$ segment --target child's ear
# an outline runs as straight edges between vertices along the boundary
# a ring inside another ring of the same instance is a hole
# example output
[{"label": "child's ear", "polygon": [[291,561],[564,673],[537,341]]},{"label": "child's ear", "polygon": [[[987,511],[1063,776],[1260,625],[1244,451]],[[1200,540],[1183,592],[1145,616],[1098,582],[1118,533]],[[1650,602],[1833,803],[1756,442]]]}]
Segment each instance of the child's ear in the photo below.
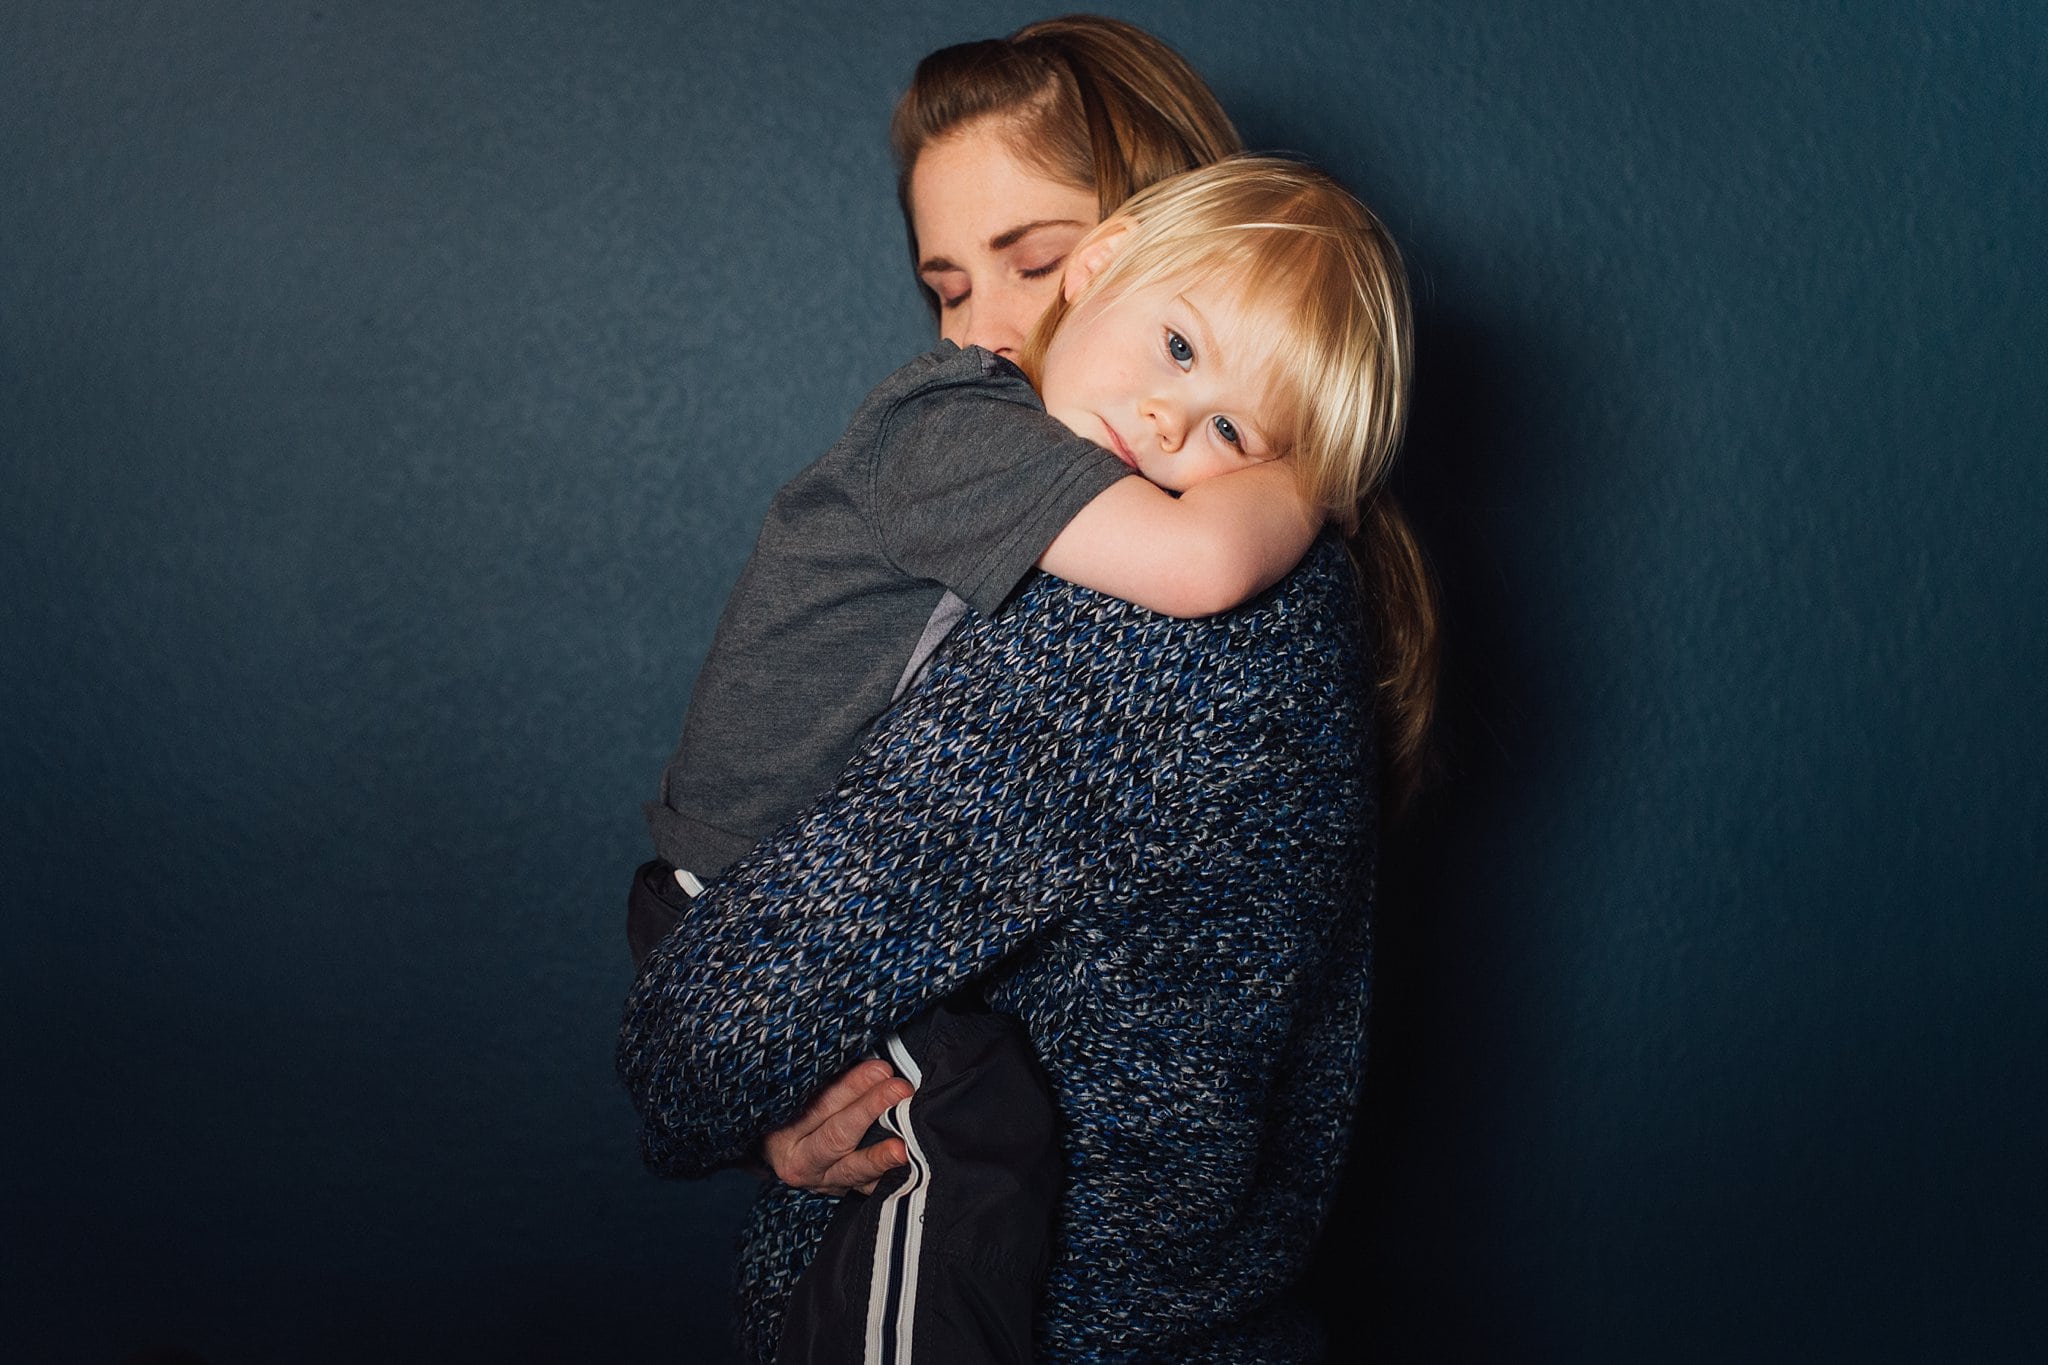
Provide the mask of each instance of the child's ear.
[{"label": "child's ear", "polygon": [[1070,304],[1084,287],[1118,254],[1134,225],[1131,219],[1113,216],[1092,230],[1070,254],[1062,278],[1062,295]]}]

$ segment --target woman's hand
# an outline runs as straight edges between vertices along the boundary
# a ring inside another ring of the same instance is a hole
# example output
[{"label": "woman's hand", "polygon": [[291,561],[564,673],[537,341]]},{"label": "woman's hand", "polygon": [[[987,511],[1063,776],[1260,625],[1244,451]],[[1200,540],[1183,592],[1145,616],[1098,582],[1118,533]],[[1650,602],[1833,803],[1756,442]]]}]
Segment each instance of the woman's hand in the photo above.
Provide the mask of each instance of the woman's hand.
[{"label": "woman's hand", "polygon": [[865,1132],[884,1111],[913,1093],[913,1087],[883,1061],[869,1061],[851,1069],[825,1089],[797,1119],[763,1139],[763,1153],[775,1177],[786,1184],[837,1197],[856,1190],[870,1194],[879,1178],[908,1159],[902,1140],[892,1138],[863,1149],[858,1146]]}]

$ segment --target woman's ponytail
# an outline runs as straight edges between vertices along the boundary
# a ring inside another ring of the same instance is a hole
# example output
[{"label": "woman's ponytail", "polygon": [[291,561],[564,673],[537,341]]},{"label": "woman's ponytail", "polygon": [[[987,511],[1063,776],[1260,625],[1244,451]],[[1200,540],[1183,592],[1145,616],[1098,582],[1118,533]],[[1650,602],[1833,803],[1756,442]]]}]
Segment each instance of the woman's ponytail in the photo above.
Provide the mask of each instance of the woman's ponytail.
[{"label": "woman's ponytail", "polygon": [[1383,487],[1371,498],[1351,547],[1369,620],[1376,640],[1376,677],[1385,816],[1397,817],[1423,786],[1430,769],[1430,734],[1435,713],[1440,649],[1437,593],[1422,547],[1392,493]]}]

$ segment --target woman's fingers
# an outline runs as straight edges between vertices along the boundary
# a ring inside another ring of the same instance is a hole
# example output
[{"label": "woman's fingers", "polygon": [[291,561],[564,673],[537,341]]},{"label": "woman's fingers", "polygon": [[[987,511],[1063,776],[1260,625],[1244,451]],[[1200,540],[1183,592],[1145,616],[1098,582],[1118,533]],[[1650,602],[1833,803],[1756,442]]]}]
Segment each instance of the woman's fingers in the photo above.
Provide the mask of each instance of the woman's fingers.
[{"label": "woman's fingers", "polygon": [[775,1176],[786,1184],[814,1189],[836,1156],[828,1151],[826,1144],[813,1141],[817,1133],[847,1104],[855,1101],[877,1082],[869,1067],[856,1067],[826,1088],[793,1122],[770,1133],[763,1139],[763,1152]]},{"label": "woman's fingers", "polygon": [[881,1114],[912,1092],[908,1083],[896,1078],[886,1063],[870,1062],[854,1068],[831,1084],[795,1121],[765,1138],[763,1150],[778,1180],[820,1193],[839,1194],[866,1186],[906,1159],[900,1141],[888,1140],[863,1150],[858,1147],[862,1136]]},{"label": "woman's fingers", "polygon": [[880,1178],[907,1160],[904,1144],[900,1139],[892,1138],[848,1154],[827,1173],[827,1180],[836,1187],[871,1194]]},{"label": "woman's fingers", "polygon": [[[876,1088],[894,1077],[894,1069],[882,1061],[869,1061],[851,1068],[826,1088],[784,1132],[791,1133],[799,1141],[806,1141],[857,1105]],[[855,1132],[852,1139],[857,1141],[859,1133]]]},{"label": "woman's fingers", "polygon": [[[856,1154],[863,1138],[876,1120],[891,1107],[913,1093],[913,1087],[890,1071],[885,1071],[878,1080],[825,1120],[808,1139],[807,1145],[812,1156],[825,1167],[828,1179],[851,1154]],[[900,1143],[883,1142],[875,1147],[900,1147]],[[884,1171],[899,1162],[892,1161],[881,1167]],[[867,1175],[862,1180],[873,1179],[880,1171]]]}]

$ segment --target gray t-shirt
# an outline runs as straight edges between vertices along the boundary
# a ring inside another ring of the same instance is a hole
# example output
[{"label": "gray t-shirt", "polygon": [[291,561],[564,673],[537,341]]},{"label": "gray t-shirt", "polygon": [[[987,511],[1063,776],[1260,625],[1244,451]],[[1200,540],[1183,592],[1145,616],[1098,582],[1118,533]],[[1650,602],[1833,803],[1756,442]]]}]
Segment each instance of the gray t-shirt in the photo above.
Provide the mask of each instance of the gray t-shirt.
[{"label": "gray t-shirt", "polygon": [[1128,471],[1117,458],[1050,418],[1019,369],[987,351],[944,343],[892,374],[865,399],[837,444],[779,491],[724,612],[693,693],[679,747],[664,774],[660,799],[645,807],[657,853],[708,879],[831,786],[868,727],[885,711],[928,618],[949,589],[980,614],[994,615],[1077,511]]}]

